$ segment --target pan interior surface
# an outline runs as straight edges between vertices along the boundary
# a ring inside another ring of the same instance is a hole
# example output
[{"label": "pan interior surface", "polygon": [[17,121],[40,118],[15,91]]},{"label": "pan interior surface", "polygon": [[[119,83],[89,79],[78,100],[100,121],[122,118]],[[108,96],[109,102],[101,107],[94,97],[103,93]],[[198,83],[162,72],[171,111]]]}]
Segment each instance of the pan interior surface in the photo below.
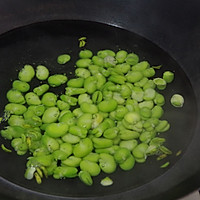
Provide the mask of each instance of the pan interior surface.
[{"label": "pan interior surface", "polygon": [[[84,48],[92,50],[94,54],[99,50],[104,49],[111,49],[115,51],[122,49],[139,54],[140,61],[147,60],[152,65],[162,65],[162,68],[156,72],[156,77],[161,77],[164,71],[169,70],[175,72],[175,79],[165,90],[161,92],[165,97],[166,103],[164,107],[165,113],[163,118],[168,120],[171,125],[170,130],[160,136],[167,138],[165,145],[174,153],[167,158],[161,161],[156,161],[156,157],[149,157],[144,164],[136,164],[132,170],[126,172],[119,169],[114,173],[108,176],[115,182],[111,187],[102,187],[100,183],[101,179],[108,175],[102,173],[94,179],[94,185],[90,187],[86,186],[77,179],[79,178],[60,180],[54,180],[53,178],[43,179],[43,183],[39,186],[34,180],[29,181],[24,178],[25,165],[28,155],[22,156],[17,156],[14,152],[10,154],[0,151],[0,158],[1,162],[0,169],[0,176],[13,183],[27,189],[38,192],[65,197],[88,197],[109,195],[135,189],[140,186],[147,184],[163,174],[179,161],[182,155],[176,157],[176,153],[181,150],[183,155],[187,148],[193,136],[196,123],[196,106],[195,97],[189,79],[177,62],[168,54],[150,41],[133,33],[123,29],[108,25],[94,22],[84,21],[74,21],[67,20],[63,21],[51,21],[38,23],[19,28],[4,34],[0,38],[0,79],[1,91],[0,96],[1,114],[7,102],[6,97],[6,93],[11,87],[12,80],[17,79],[17,72],[26,64],[30,64],[35,67],[40,64],[44,65],[49,68],[51,74],[60,73],[65,73],[69,78],[74,76],[69,73],[74,71],[74,65],[78,57],[78,53],[81,49],[79,46],[79,38],[86,37],[86,45]],[[185,100],[183,108],[175,108],[170,103],[170,97],[176,93],[182,94]],[[56,60],[57,56],[64,53],[70,54],[72,58],[70,62],[65,65],[59,65]],[[170,161],[170,167],[163,169],[159,167],[167,161]],[[1,142],[10,147],[9,142],[1,138]],[[54,91],[59,94],[62,91]],[[0,126],[2,129],[5,124]]]}]

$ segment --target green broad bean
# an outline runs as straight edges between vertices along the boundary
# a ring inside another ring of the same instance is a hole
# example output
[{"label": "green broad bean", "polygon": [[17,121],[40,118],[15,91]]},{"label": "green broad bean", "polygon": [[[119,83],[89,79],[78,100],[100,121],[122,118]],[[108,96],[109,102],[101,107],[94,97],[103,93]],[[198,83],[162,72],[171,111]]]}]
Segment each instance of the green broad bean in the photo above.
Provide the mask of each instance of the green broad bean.
[{"label": "green broad bean", "polygon": [[153,146],[160,146],[167,140],[165,138],[155,137],[150,141],[150,143],[149,144]]},{"label": "green broad bean", "polygon": [[19,80],[25,82],[30,82],[33,78],[35,76],[35,72],[34,68],[30,65],[24,65],[24,67],[19,71],[18,76]]},{"label": "green broad bean", "polygon": [[94,105],[96,104],[92,104],[85,102],[83,102],[80,106],[81,109],[83,113],[87,113],[94,114],[98,112],[98,106]]},{"label": "green broad bean", "polygon": [[138,63],[139,62],[139,58],[138,55],[137,55],[133,53],[129,53],[126,58],[125,61],[127,63],[131,65],[134,65]]},{"label": "green broad bean", "polygon": [[130,98],[130,97],[132,94],[132,92],[129,86],[125,85],[121,85],[120,93],[123,98],[125,99]]},{"label": "green broad bean", "polygon": [[25,112],[26,112],[27,109],[26,106],[19,104],[14,103],[10,103],[5,106],[5,111],[9,112],[11,114],[17,115],[21,115]]},{"label": "green broad bean", "polygon": [[152,114],[152,110],[146,107],[144,107],[140,109],[140,112],[141,118],[145,120],[151,117],[152,116],[153,118]]},{"label": "green broad bean", "polygon": [[125,171],[131,170],[134,166],[135,164],[135,159],[131,154],[124,162],[119,164],[120,168]]},{"label": "green broad bean", "polygon": [[156,132],[154,131],[146,131],[142,132],[139,138],[141,142],[148,143],[149,143],[152,138],[155,137]]},{"label": "green broad bean", "polygon": [[70,109],[70,105],[67,103],[61,100],[57,100],[56,104],[60,111],[61,109],[61,111],[64,110],[69,110]]},{"label": "green broad bean", "polygon": [[67,96],[71,96],[76,95],[83,94],[87,91],[86,90],[85,88],[78,88],[70,87],[66,87],[65,89],[65,93]]},{"label": "green broad bean", "polygon": [[74,145],[73,152],[74,156],[77,157],[82,158],[86,156],[90,153],[92,152],[93,148],[93,144],[90,138],[83,138],[85,139],[81,139],[79,143]]},{"label": "green broad bean", "polygon": [[97,104],[96,103],[98,104],[99,103],[102,101],[103,98],[103,95],[101,91],[95,91],[92,95],[92,99],[93,103]]},{"label": "green broad bean", "polygon": [[104,67],[109,68],[110,67],[114,67],[117,63],[116,59],[114,58],[116,57],[110,56],[109,55],[105,57],[104,60]]},{"label": "green broad bean", "polygon": [[28,148],[27,143],[26,145],[26,141],[25,143],[22,138],[15,138],[11,141],[11,145],[17,153],[19,155],[23,155],[27,152]]},{"label": "green broad bean", "polygon": [[68,78],[64,75],[60,74],[57,74],[49,76],[48,81],[49,85],[52,87],[57,87],[67,82]]},{"label": "green broad bean", "polygon": [[59,150],[57,150],[52,153],[52,154],[55,160],[61,160],[61,161],[66,159],[67,158],[67,154],[63,151]]},{"label": "green broad bean", "polygon": [[43,84],[33,89],[33,91],[37,96],[41,96],[42,95],[49,90],[49,85],[47,84]]},{"label": "green broad bean", "polygon": [[83,59],[87,58],[91,58],[93,55],[92,51],[87,49],[83,49],[85,50],[81,50],[79,53],[79,57]]},{"label": "green broad bean", "polygon": [[42,136],[42,142],[48,150],[48,151],[52,153],[53,152],[59,149],[60,146],[57,140],[56,139],[49,136],[45,134],[45,135]]},{"label": "green broad bean", "polygon": [[93,181],[90,174],[86,171],[80,171],[78,174],[80,180],[85,184],[89,186],[91,186],[93,183]]},{"label": "green broad bean", "polygon": [[115,171],[117,166],[114,158],[112,155],[105,153],[101,153],[100,155],[99,164],[102,171],[109,174],[114,172]]},{"label": "green broad bean", "polygon": [[82,108],[77,108],[73,110],[73,113],[76,118],[78,118],[82,115],[84,114],[82,110],[80,109]]},{"label": "green broad bean", "polygon": [[99,73],[99,68],[101,68],[97,65],[89,65],[88,69],[93,76]]},{"label": "green broad bean", "polygon": [[131,151],[138,145],[138,141],[134,139],[130,140],[123,141],[125,140],[120,141],[119,145],[121,148],[125,148],[129,150],[130,151]]},{"label": "green broad bean", "polygon": [[75,144],[79,142],[80,142],[80,137],[69,133],[68,133],[62,137],[62,139],[63,141],[71,144]]},{"label": "green broad bean", "polygon": [[87,155],[88,156],[83,157],[83,160],[87,160],[92,162],[96,162],[96,164],[99,160],[99,154],[97,153],[92,152]]},{"label": "green broad bean", "polygon": [[143,72],[144,77],[148,77],[149,78],[154,76],[155,75],[155,71],[154,68],[150,67],[150,68],[145,69]]},{"label": "green broad bean", "polygon": [[127,78],[121,75],[112,75],[107,79],[110,81],[117,84],[125,84],[126,79]]},{"label": "green broad bean", "polygon": [[85,93],[86,94],[80,94],[78,97],[78,104],[80,105],[84,102],[90,103],[91,105],[92,101],[90,98],[90,95],[89,95]]},{"label": "green broad bean", "polygon": [[123,130],[120,130],[119,135],[120,139],[125,140],[129,140],[136,139],[141,135],[136,131],[125,129]]},{"label": "green broad bean", "polygon": [[121,50],[117,52],[115,57],[118,63],[124,63],[126,58],[128,54],[127,51],[123,50]]},{"label": "green broad bean", "polygon": [[103,138],[99,138],[93,137],[92,140],[93,144],[96,149],[99,148],[107,148],[112,146],[113,145],[113,141],[111,139]]},{"label": "green broad bean", "polygon": [[119,105],[118,105],[116,109],[117,110],[115,110],[110,113],[110,117],[111,115],[114,119],[118,120],[122,120],[124,117],[127,112],[128,114],[128,110],[125,106]]},{"label": "green broad bean", "polygon": [[84,114],[80,116],[77,120],[77,126],[85,128],[88,130],[91,129],[92,123],[92,114],[88,113],[84,113]]},{"label": "green broad bean", "polygon": [[104,137],[108,139],[115,139],[113,138],[117,137],[118,133],[119,133],[119,129],[116,127],[111,127],[113,128],[109,128],[106,130],[105,131],[103,134]]},{"label": "green broad bean", "polygon": [[71,178],[76,177],[78,172],[77,168],[73,167],[64,166],[60,166],[56,168],[55,169],[53,173],[53,177],[56,179],[69,178]]},{"label": "green broad bean", "polygon": [[9,119],[8,120],[8,124],[11,126],[17,126],[24,127],[25,123],[25,121],[23,117],[24,116],[18,115],[11,115]]},{"label": "green broad bean", "polygon": [[138,87],[133,87],[132,90],[132,94],[131,95],[132,99],[137,100],[135,101],[139,102],[143,101],[144,94],[144,90],[143,92],[142,88]]},{"label": "green broad bean", "polygon": [[60,96],[60,99],[67,103],[71,106],[75,106],[77,104],[78,100],[76,97],[72,97],[67,95],[65,95],[64,94]]},{"label": "green broad bean", "polygon": [[69,128],[67,124],[60,122],[62,123],[53,123],[49,124],[46,128],[46,134],[51,137],[56,138],[58,138],[64,136],[67,132]]},{"label": "green broad bean", "polygon": [[168,130],[169,130],[170,126],[170,125],[167,120],[160,120],[158,124],[155,128],[156,131],[159,132],[164,132]]},{"label": "green broad bean", "polygon": [[13,81],[12,85],[13,89],[17,90],[21,92],[25,92],[29,91],[30,87],[30,86],[27,82],[19,81],[21,80],[16,80],[14,81]]},{"label": "green broad bean", "polygon": [[58,108],[56,107],[50,107],[46,109],[42,117],[42,122],[47,124],[56,122],[58,118],[60,113]]},{"label": "green broad bean", "polygon": [[149,101],[145,101],[141,102],[138,104],[140,109],[144,107],[146,107],[150,109],[152,109],[154,106],[154,102],[151,100],[147,100]]},{"label": "green broad bean", "polygon": [[132,71],[143,71],[147,69],[147,67],[148,69],[150,65],[149,64],[147,61],[143,61],[141,62],[140,62],[136,64],[133,66],[132,67]]},{"label": "green broad bean", "polygon": [[126,80],[131,83],[135,83],[139,81],[143,78],[143,73],[139,71],[129,71],[126,75]]},{"label": "green broad bean", "polygon": [[45,93],[42,97],[42,101],[41,99],[42,104],[48,107],[51,107],[56,105],[57,101],[57,96],[52,92],[49,92]]},{"label": "green broad bean", "polygon": [[120,164],[124,162],[125,160],[126,162],[126,160],[130,155],[131,157],[131,155],[130,151],[126,148],[120,148],[117,150],[116,151],[114,155],[114,158],[116,162]]},{"label": "green broad bean", "polygon": [[115,155],[113,154],[115,153],[118,148],[119,150],[119,146],[117,145],[113,145],[113,146],[106,148],[99,148],[95,149],[95,152],[98,154],[102,153],[106,153],[111,155]]},{"label": "green broad bean", "polygon": [[86,171],[92,176],[96,176],[100,174],[101,170],[101,169],[97,163],[87,160],[82,160],[80,163],[80,168],[82,171]]},{"label": "green broad bean", "polygon": [[84,68],[78,68],[75,70],[75,74],[77,77],[84,78],[85,79],[91,75],[90,71]]},{"label": "green broad bean", "polygon": [[152,117],[154,118],[158,118],[158,119],[162,117],[164,113],[164,111],[162,107],[157,105],[153,107],[152,112]]},{"label": "green broad bean", "polygon": [[156,95],[156,91],[155,90],[151,88],[148,88],[144,90],[144,94],[143,99],[149,101],[149,100],[153,100],[154,99]]},{"label": "green broad bean", "polygon": [[33,155],[35,157],[41,156],[44,155],[49,155],[50,153],[46,147],[45,146],[41,146],[41,143],[39,148],[38,146],[38,148],[34,150]]},{"label": "green broad bean", "polygon": [[62,122],[68,125],[68,126],[72,126],[76,124],[76,120],[74,114],[70,112],[66,112],[63,116],[62,114],[62,117],[59,118],[59,122]]},{"label": "green broad bean", "polygon": [[61,65],[65,64],[70,61],[71,57],[69,54],[61,54],[63,55],[59,55],[57,58],[57,63],[59,64],[63,64]]},{"label": "green broad bean", "polygon": [[143,88],[144,90],[148,88],[154,88],[152,89],[156,88],[156,85],[153,80],[148,80],[143,86]]},{"label": "green broad bean", "polygon": [[128,72],[131,68],[131,66],[130,65],[126,63],[121,63],[123,64],[118,64],[114,66],[113,71],[117,73],[118,74],[122,74],[120,75],[124,74],[128,73]]},{"label": "green broad bean", "polygon": [[137,159],[142,159],[146,158],[146,151],[148,147],[148,144],[144,143],[141,143],[139,144],[134,148],[132,152],[133,156]]},{"label": "green broad bean", "polygon": [[71,143],[65,143],[67,142],[60,144],[60,150],[66,153],[66,156],[69,157],[73,152],[73,147]]},{"label": "green broad bean", "polygon": [[33,92],[30,92],[26,94],[25,97],[26,101],[28,105],[40,105],[41,103],[41,101],[39,97]]},{"label": "green broad bean", "polygon": [[101,183],[102,186],[109,186],[113,184],[113,182],[111,178],[107,177],[106,177],[102,179],[100,183]]},{"label": "green broad bean", "polygon": [[171,83],[174,79],[174,73],[170,71],[165,71],[163,74],[163,78],[167,83]]},{"label": "green broad bean", "polygon": [[97,56],[104,59],[105,57],[110,56],[114,57],[115,56],[115,52],[111,50],[106,50],[108,49],[104,50],[101,50],[97,52]]},{"label": "green broad bean", "polygon": [[93,129],[99,126],[100,123],[101,125],[101,123],[104,119],[104,117],[102,113],[95,113],[94,115],[93,113],[93,118],[92,127]]},{"label": "green broad bean", "polygon": [[163,106],[165,103],[165,99],[163,95],[158,93],[156,93],[156,95],[154,99],[154,103],[158,105],[159,106]]},{"label": "green broad bean", "polygon": [[74,156],[71,156],[66,159],[61,161],[62,166],[65,165],[71,167],[79,167],[80,165],[80,163],[82,159]]},{"label": "green broad bean", "polygon": [[121,95],[121,94],[117,92],[113,92],[113,99],[116,100],[118,105],[120,105],[124,104],[125,100]]},{"label": "green broad bean", "polygon": [[93,56],[92,59],[92,61],[94,65],[99,65],[97,66],[103,67],[104,65],[104,59],[97,56]]},{"label": "green broad bean", "polygon": [[97,106],[99,110],[99,111],[103,112],[107,112],[105,113],[113,111],[117,108],[117,101],[113,99],[108,99],[110,100],[105,100],[99,103]]},{"label": "green broad bean", "polygon": [[86,90],[88,94],[93,94],[97,89],[97,78],[94,76],[90,76],[86,78],[84,82],[84,87]]},{"label": "green broad bean", "polygon": [[139,114],[136,112],[129,112],[125,114],[124,119],[127,123],[131,124],[135,124],[141,120],[139,119],[141,119]]},{"label": "green broad bean", "polygon": [[[107,129],[111,127],[109,123],[109,122],[104,120],[104,121],[98,124],[97,127],[93,128],[93,131],[92,129],[91,134],[93,134],[97,137],[98,137],[102,136],[103,132]],[[100,118],[101,122],[103,119]],[[94,123],[92,126],[94,127]]]},{"label": "green broad bean", "polygon": [[165,80],[161,78],[154,78],[153,81],[158,89],[160,90],[164,90],[166,88],[166,84],[167,84]]},{"label": "green broad bean", "polygon": [[[149,79],[147,77],[143,77],[142,79],[134,84],[136,87],[143,87],[148,83]],[[144,89],[144,90],[148,88],[149,87],[145,88]]]},{"label": "green broad bean", "polygon": [[20,91],[13,89],[12,89],[8,91],[6,95],[9,102],[12,103],[23,104],[25,103],[25,99],[23,95]]},{"label": "green broad bean", "polygon": [[183,107],[184,103],[184,99],[182,95],[178,94],[174,94],[171,98],[170,100],[171,104],[175,107]]},{"label": "green broad bean", "polygon": [[106,83],[106,79],[101,73],[97,73],[96,75],[95,73],[95,76],[97,80],[96,85],[98,90],[102,88],[102,86]]},{"label": "green broad bean", "polygon": [[86,68],[90,65],[92,64],[92,60],[88,58],[80,58],[80,59],[76,61],[76,66],[80,68]]},{"label": "green broad bean", "polygon": [[28,113],[30,112],[28,110],[25,114],[24,112],[24,117],[26,124],[28,124],[32,126],[33,127],[38,127],[42,125],[42,121],[40,117],[36,116],[32,111],[32,114],[29,115]]},{"label": "green broad bean", "polygon": [[76,78],[68,80],[67,85],[69,87],[79,88],[83,87],[84,82],[84,78]]},{"label": "green broad bean", "polygon": [[49,76],[49,71],[47,67],[46,69],[46,67],[42,65],[38,65],[36,69],[36,76],[38,80],[46,80]]},{"label": "green broad bean", "polygon": [[105,77],[109,77],[110,73],[110,71],[109,70],[104,68],[105,67],[99,67],[99,72]]},{"label": "green broad bean", "polygon": [[53,161],[53,157],[50,153],[49,155],[43,155],[35,157],[30,157],[28,158],[27,167],[36,166],[34,167],[42,166],[47,167],[51,165]]},{"label": "green broad bean", "polygon": [[23,135],[25,131],[23,127],[17,126],[7,126],[5,130],[1,130],[1,136],[7,139],[11,140],[13,138],[17,138],[21,137],[22,133]]},{"label": "green broad bean", "polygon": [[81,127],[74,125],[75,126],[70,126],[69,129],[69,133],[70,133],[81,138],[86,138],[87,136],[88,130],[86,128],[82,127]]}]

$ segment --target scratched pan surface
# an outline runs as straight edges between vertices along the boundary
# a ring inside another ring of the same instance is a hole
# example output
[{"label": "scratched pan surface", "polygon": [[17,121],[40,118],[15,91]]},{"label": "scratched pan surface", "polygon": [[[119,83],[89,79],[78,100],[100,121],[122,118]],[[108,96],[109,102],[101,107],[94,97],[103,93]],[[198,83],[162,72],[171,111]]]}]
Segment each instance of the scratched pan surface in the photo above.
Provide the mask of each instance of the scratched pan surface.
[{"label": "scratched pan surface", "polygon": [[[5,97],[6,93],[11,86],[11,80],[17,79],[17,74],[24,64],[30,64],[35,67],[40,64],[47,66],[52,74],[57,73],[66,73],[69,78],[74,76],[69,73],[74,71],[74,64],[77,58],[77,54],[81,50],[78,45],[79,43],[78,39],[83,36],[87,37],[87,42],[85,48],[92,50],[95,54],[98,50],[105,49],[111,49],[115,51],[122,49],[138,54],[141,60],[148,60],[151,65],[160,65],[164,66],[156,72],[156,76],[160,77],[165,70],[172,70],[175,74],[175,79],[172,83],[168,85],[166,90],[162,91],[166,98],[166,103],[164,107],[165,113],[163,118],[168,120],[171,125],[170,130],[160,136],[167,138],[166,146],[172,150],[174,153],[165,160],[157,162],[155,157],[148,158],[144,164],[136,164],[133,170],[126,172],[119,170],[109,176],[113,179],[114,183],[111,187],[101,187],[100,180],[107,175],[103,173],[94,178],[94,185],[90,187],[86,186],[79,181],[78,178],[61,180],[55,180],[52,178],[44,179],[42,184],[38,185],[34,180],[29,181],[24,178],[25,165],[28,155],[22,156],[17,156],[14,152],[9,154],[0,150],[0,175],[1,191],[2,197],[22,200],[29,199],[116,199],[154,199],[157,194],[157,199],[170,199],[169,195],[162,196],[161,193],[165,193],[173,187],[181,182],[179,179],[183,175],[188,176],[189,171],[182,169],[183,163],[191,162],[188,160],[184,160],[183,156],[185,154],[194,134],[197,121],[197,107],[193,89],[187,76],[180,65],[168,54],[150,41],[129,31],[112,26],[95,22],[74,20],[65,20],[61,21],[50,21],[33,24],[10,31],[0,36],[0,84],[1,88],[0,99],[0,110],[2,115],[3,108],[7,101]],[[185,99],[185,103],[183,108],[175,108],[170,105],[170,97],[175,93],[179,93],[183,95]],[[69,53],[72,58],[70,62],[65,65],[59,65],[56,61],[57,56],[63,53]],[[170,166],[164,170],[159,167],[166,161],[170,161]],[[9,147],[9,142],[1,138],[0,142]],[[183,153],[179,156],[174,155],[180,150]],[[54,91],[58,94],[62,93],[60,89]],[[35,85],[40,83],[35,81]],[[3,128],[4,124],[0,127]]]}]

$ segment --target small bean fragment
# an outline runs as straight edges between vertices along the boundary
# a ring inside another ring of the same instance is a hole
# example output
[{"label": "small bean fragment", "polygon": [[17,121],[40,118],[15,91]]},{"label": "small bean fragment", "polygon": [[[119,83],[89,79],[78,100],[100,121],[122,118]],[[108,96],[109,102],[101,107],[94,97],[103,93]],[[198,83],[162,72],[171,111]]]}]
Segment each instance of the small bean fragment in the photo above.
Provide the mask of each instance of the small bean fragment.
[{"label": "small bean fragment", "polygon": [[106,177],[102,179],[100,183],[101,183],[101,185],[105,186],[109,186],[113,184],[112,178],[111,180],[109,177]]}]

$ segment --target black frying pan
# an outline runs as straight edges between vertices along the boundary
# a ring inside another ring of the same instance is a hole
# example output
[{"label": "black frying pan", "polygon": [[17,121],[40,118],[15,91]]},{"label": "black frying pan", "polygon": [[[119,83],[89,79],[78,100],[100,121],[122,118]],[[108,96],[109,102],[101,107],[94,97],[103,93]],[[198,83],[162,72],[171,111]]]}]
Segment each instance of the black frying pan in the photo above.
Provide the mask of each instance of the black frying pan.
[{"label": "black frying pan", "polygon": [[[153,65],[163,64],[163,67],[157,75],[166,70],[173,70],[176,75],[175,81],[163,92],[166,97],[165,117],[171,124],[171,129],[162,135],[167,139],[166,145],[175,153],[167,159],[171,162],[170,168],[160,169],[160,165],[166,160],[159,162],[154,158],[149,158],[145,164],[137,164],[132,171],[126,172],[119,170],[110,176],[115,184],[111,187],[103,187],[98,183],[104,175],[103,173],[94,179],[94,186],[88,187],[82,184],[78,179],[62,180],[45,179],[42,185],[38,185],[33,181],[27,181],[23,177],[27,155],[21,157],[1,151],[0,156],[1,163],[0,168],[0,186],[1,199],[17,199],[21,200],[32,199],[97,199],[135,199],[175,199],[197,189],[200,185],[200,159],[199,155],[200,149],[199,141],[200,137],[199,116],[199,106],[200,90],[198,86],[200,73],[198,66],[199,61],[198,42],[197,38],[200,27],[197,22],[200,15],[194,14],[199,5],[192,0],[188,6],[183,0],[181,5],[176,0],[171,3],[164,1],[146,1],[141,2],[133,1],[75,1],[71,2],[57,1],[34,1],[14,3],[14,0],[6,3],[0,3],[0,22],[1,26],[0,47],[0,58],[1,108],[1,113],[6,102],[5,94],[11,85],[10,79],[15,79],[17,75],[16,70],[20,69],[23,65],[29,63],[34,65],[43,64],[49,67],[51,72],[68,72],[74,70],[73,64],[79,51],[78,40],[82,35],[87,37],[87,48],[96,52],[100,49],[106,48],[116,50],[120,48],[137,53],[141,60],[147,60]],[[185,103],[183,109],[175,109],[170,105],[169,100],[172,94],[177,92],[182,93],[185,98]],[[56,56],[64,52],[68,52],[74,57],[66,67],[60,67],[56,62]],[[179,157],[174,154],[182,149],[182,153]],[[1,139],[1,143],[9,145],[9,142]],[[177,10],[176,5],[182,6]],[[189,13],[186,17],[185,11]]]}]

